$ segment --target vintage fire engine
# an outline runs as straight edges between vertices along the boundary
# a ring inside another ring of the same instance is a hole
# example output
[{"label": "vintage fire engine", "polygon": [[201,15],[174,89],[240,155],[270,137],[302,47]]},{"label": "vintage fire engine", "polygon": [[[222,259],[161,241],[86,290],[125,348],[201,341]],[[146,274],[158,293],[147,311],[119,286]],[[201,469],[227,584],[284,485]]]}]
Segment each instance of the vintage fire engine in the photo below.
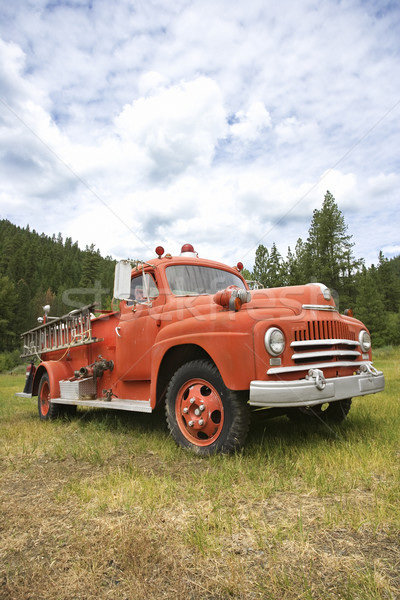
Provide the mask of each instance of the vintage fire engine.
[{"label": "vintage fire engine", "polygon": [[156,257],[146,262],[122,261],[116,265],[114,298],[120,301],[118,310],[93,313],[94,306],[86,306],[59,318],[48,319],[41,325],[23,334],[25,358],[39,356],[41,361],[32,377],[31,395],[38,396],[39,419],[48,420],[79,406],[98,407],[150,413],[159,405],[165,406],[168,427],[177,444],[201,454],[235,451],[243,446],[248,431],[250,416],[286,414],[292,419],[316,419],[336,424],[345,418],[350,408],[351,398],[379,392],[384,389],[384,375],[372,366],[370,335],[365,326],[355,318],[339,314],[328,287],[316,283],[290,287],[250,290],[241,273],[242,263],[233,268],[217,262],[200,258],[190,244],[185,244],[179,256],[166,255],[162,246],[156,249]]}]

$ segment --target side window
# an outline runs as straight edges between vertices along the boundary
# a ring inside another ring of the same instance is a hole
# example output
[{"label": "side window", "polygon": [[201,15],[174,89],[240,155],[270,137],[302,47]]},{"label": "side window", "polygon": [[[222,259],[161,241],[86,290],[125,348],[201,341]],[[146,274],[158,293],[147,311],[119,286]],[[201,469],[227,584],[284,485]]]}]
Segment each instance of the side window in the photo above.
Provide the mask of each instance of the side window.
[{"label": "side window", "polygon": [[134,302],[138,303],[142,303],[150,300],[150,301],[158,297],[159,293],[158,289],[155,282],[153,278],[149,273],[145,273],[144,277],[141,275],[134,277],[131,281],[131,290],[130,299],[128,304],[132,304]]}]

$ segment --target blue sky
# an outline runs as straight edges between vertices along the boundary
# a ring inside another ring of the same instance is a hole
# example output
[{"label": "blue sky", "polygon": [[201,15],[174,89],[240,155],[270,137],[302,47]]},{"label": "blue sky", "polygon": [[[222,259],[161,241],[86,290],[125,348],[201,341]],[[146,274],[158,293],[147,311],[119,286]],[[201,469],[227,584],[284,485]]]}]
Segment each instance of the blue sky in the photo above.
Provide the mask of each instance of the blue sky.
[{"label": "blue sky", "polygon": [[60,232],[83,247],[94,243],[101,253],[116,258],[149,258],[157,244],[176,254],[183,243],[192,242],[200,255],[234,264],[240,259],[251,271],[258,243],[270,247],[274,241],[284,257],[300,236],[305,241],[314,209],[321,207],[326,189],[333,194],[353,237],[355,256],[375,264],[380,250],[388,257],[400,255],[400,125],[400,7],[398,3],[349,0],[297,0],[232,2],[227,0],[146,0],[105,0],[53,2],[24,0],[0,3],[0,217],[49,235]]}]

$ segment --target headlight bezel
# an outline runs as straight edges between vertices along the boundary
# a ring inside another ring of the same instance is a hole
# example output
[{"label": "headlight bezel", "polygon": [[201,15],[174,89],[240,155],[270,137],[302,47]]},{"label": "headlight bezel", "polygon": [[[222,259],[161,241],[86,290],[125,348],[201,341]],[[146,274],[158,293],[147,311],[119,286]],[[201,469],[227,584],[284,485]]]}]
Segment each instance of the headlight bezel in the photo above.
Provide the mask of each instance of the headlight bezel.
[{"label": "headlight bezel", "polygon": [[[284,352],[286,345],[285,335],[282,330],[277,327],[270,327],[266,332],[264,336],[264,341],[265,347],[267,351],[270,355],[275,357],[279,356]],[[281,336],[281,341],[279,342],[276,338],[277,336]],[[281,344],[276,349],[272,346],[277,344]]]},{"label": "headlight bezel", "polygon": [[366,353],[370,351],[371,347],[371,337],[367,330],[364,329],[360,331],[359,336],[359,341],[362,352]]}]

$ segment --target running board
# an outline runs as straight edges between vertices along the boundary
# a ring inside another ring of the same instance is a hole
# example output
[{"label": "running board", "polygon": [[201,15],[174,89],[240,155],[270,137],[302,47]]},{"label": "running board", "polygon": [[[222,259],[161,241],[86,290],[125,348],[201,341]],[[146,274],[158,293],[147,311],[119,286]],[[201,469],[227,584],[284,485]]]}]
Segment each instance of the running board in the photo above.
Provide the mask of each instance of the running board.
[{"label": "running board", "polygon": [[91,407],[112,409],[146,413],[152,413],[152,408],[150,404],[150,400],[135,400],[114,398],[109,401],[103,399],[95,400],[66,399],[64,398],[54,398],[50,401],[55,404],[70,405]]}]

